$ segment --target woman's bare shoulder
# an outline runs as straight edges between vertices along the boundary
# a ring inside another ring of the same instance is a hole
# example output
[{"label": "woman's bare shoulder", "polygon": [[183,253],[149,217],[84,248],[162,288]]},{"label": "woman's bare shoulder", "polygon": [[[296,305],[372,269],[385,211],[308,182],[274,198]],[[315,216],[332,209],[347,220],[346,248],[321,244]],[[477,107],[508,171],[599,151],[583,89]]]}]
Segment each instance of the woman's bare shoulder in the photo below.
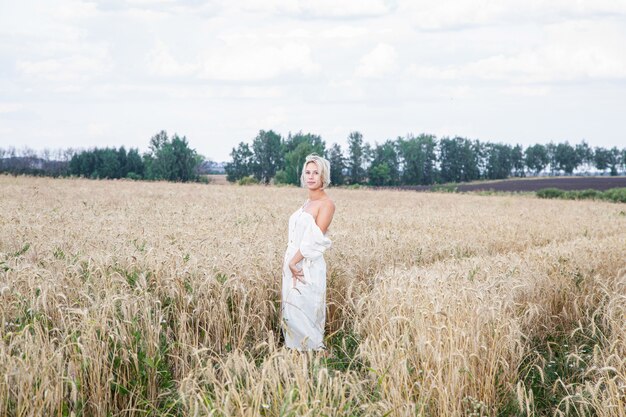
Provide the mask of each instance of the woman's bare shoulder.
[{"label": "woman's bare shoulder", "polygon": [[335,209],[335,204],[333,200],[329,197],[328,198],[323,200],[321,205],[324,209],[334,211]]}]

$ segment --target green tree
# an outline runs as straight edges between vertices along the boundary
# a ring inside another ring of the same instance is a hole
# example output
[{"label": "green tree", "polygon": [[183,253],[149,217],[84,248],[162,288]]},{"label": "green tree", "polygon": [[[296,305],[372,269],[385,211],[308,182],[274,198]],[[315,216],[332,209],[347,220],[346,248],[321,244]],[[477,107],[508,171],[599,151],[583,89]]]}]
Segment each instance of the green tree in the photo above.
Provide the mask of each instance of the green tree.
[{"label": "green tree", "polygon": [[445,182],[451,182],[472,181],[480,178],[481,143],[477,140],[473,142],[465,138],[457,137],[451,139],[445,136],[439,142],[440,181]]},{"label": "green tree", "polygon": [[596,168],[601,171],[605,172],[608,167],[609,169],[610,163],[610,157],[611,159],[610,151],[602,147],[596,147],[594,150],[594,163]]},{"label": "green tree", "polygon": [[556,175],[558,172],[557,154],[556,150],[557,146],[554,142],[549,142],[549,143],[545,145],[546,151],[547,152],[548,164],[550,168],[551,175]]},{"label": "green tree", "polygon": [[83,151],[83,152],[75,154],[71,158],[69,166],[70,174],[71,175],[86,177],[90,177],[95,169],[96,162],[95,153],[92,151]]},{"label": "green tree", "polygon": [[144,166],[143,161],[139,153],[138,149],[132,147],[128,152],[126,160],[126,177],[131,177],[135,176],[143,179],[144,173]]},{"label": "green tree", "polygon": [[329,161],[331,168],[331,183],[335,185],[343,185],[345,182],[345,178],[344,171],[346,168],[345,159],[340,145],[335,143],[326,153],[326,157]]},{"label": "green tree", "polygon": [[440,181],[445,182],[456,182],[460,181],[461,175],[460,158],[461,160],[459,145],[457,141],[448,137],[442,137],[439,142]]},{"label": "green tree", "polygon": [[580,165],[580,160],[575,148],[567,142],[557,144],[555,149],[554,160],[556,164],[556,168],[560,171],[563,171],[567,174],[572,174],[576,167]]},{"label": "green tree", "polygon": [[282,140],[281,136],[271,130],[266,132],[261,130],[252,142],[252,149],[254,154],[253,159],[253,174],[256,179],[264,184],[268,184],[275,175],[277,171],[283,169],[284,162],[282,150]]},{"label": "green tree", "polygon": [[372,163],[369,170],[369,183],[376,186],[389,185],[391,180],[390,170],[389,165],[385,162],[378,163]]},{"label": "green tree", "polygon": [[303,134],[301,131],[293,135],[289,133],[287,138],[283,143],[283,152],[285,155],[290,152],[294,151],[301,143],[306,143],[310,144],[317,154],[324,155],[325,149],[325,143],[319,135],[311,134],[312,133]]},{"label": "green tree", "polygon": [[584,140],[580,144],[575,145],[575,151],[578,159],[584,167],[584,171],[588,171],[593,164],[593,150]]},{"label": "green tree", "polygon": [[284,165],[285,179],[287,183],[295,185],[300,185],[300,179],[302,168],[307,156],[312,153],[316,153],[323,156],[325,152],[325,145],[320,136],[309,133],[305,135],[300,132],[293,136],[290,134],[283,145],[284,155]]},{"label": "green tree", "polygon": [[618,167],[621,165],[622,159],[621,151],[616,147],[614,147],[610,149],[609,154],[609,159],[610,175],[613,176],[617,176],[618,174]]},{"label": "green tree", "polygon": [[198,180],[197,168],[200,162],[196,150],[189,147],[186,137],[180,137],[176,134],[169,140],[165,131],[161,131],[150,140],[150,153],[148,154],[149,168],[148,178],[157,180],[180,181],[185,182]]},{"label": "green tree", "polygon": [[126,149],[122,145],[117,151],[117,156],[119,164],[119,170],[116,178],[122,178],[126,177],[128,172],[127,163],[127,154]]},{"label": "green tree", "polygon": [[361,133],[357,131],[349,133],[348,142],[349,151],[347,164],[349,175],[348,173],[349,183],[352,184],[358,184],[364,181],[365,174],[364,165],[367,160],[367,152],[364,148],[363,141],[363,137]]},{"label": "green tree", "polygon": [[513,167],[511,155],[512,149],[509,145],[497,143],[485,143],[486,159],[486,178],[491,179],[504,179],[508,177]]},{"label": "green tree", "polygon": [[525,172],[524,167],[525,169],[524,158],[524,153],[523,149],[521,145],[517,144],[511,150],[511,158],[512,172],[515,177],[525,177]]},{"label": "green tree", "polygon": [[118,158],[118,153],[114,148],[96,149],[96,155],[97,159],[96,168],[92,175],[94,178],[102,178],[113,179],[120,178],[120,162]]},{"label": "green tree", "polygon": [[428,135],[422,134],[417,137],[410,135],[405,138],[400,137],[397,141],[398,154],[402,169],[401,184],[416,185],[418,184],[425,185],[434,183],[435,171],[436,155],[435,151],[437,146],[436,139],[433,135]]},{"label": "green tree", "polygon": [[232,161],[226,164],[225,169],[227,176],[227,180],[230,182],[235,182],[242,178],[252,175],[253,158],[254,154],[250,149],[249,145],[243,142],[240,142],[237,148],[233,148],[231,154]]},{"label": "green tree", "polygon": [[524,161],[528,169],[536,175],[545,169],[549,162],[549,158],[547,150],[545,146],[541,144],[536,144],[527,148],[524,153]]},{"label": "green tree", "polygon": [[368,176],[370,184],[379,186],[386,185],[398,185],[400,182],[400,174],[398,153],[396,143],[390,140],[388,140],[382,144],[376,144],[373,150],[372,155],[373,157],[368,170]]}]

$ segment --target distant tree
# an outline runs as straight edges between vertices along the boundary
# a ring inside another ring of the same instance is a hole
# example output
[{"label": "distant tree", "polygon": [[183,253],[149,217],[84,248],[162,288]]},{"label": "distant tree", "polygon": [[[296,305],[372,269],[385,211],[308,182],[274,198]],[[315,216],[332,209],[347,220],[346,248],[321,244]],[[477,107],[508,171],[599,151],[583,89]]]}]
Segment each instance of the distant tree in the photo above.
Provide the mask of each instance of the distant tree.
[{"label": "distant tree", "polygon": [[442,137],[439,141],[440,178],[441,182],[447,182],[460,181],[461,175],[461,168],[459,162],[461,158],[461,152],[459,148],[459,143],[455,140],[448,137]]},{"label": "distant tree", "polygon": [[546,146],[540,144],[536,144],[527,148],[524,153],[524,161],[527,168],[536,175],[543,171],[549,163],[549,159],[548,152]]},{"label": "distant tree", "polygon": [[379,186],[388,185],[399,185],[400,179],[399,158],[396,144],[393,140],[388,140],[382,144],[377,144],[373,149],[372,160],[368,170],[368,176],[370,184]]},{"label": "distant tree", "polygon": [[508,177],[513,167],[511,155],[512,149],[509,145],[497,143],[486,143],[484,147],[486,154],[486,178],[491,179],[504,179]]},{"label": "distant tree", "polygon": [[340,145],[335,143],[326,153],[326,157],[329,161],[331,168],[331,184],[336,185],[343,185],[345,182],[345,178],[344,171],[346,168],[345,159],[343,155],[342,150]]},{"label": "distant tree", "polygon": [[473,142],[465,138],[457,137],[452,139],[445,137],[439,141],[440,182],[458,182],[475,180],[480,178],[480,170],[479,161],[481,157],[481,144],[477,140]]},{"label": "distant tree", "polygon": [[437,145],[435,136],[422,134],[417,137],[410,135],[405,138],[400,137],[397,141],[398,153],[402,171],[401,180],[402,184],[415,185],[420,184],[425,185],[434,183],[436,155],[435,151]]},{"label": "distant tree", "polygon": [[521,145],[517,144],[511,150],[511,160],[512,172],[513,176],[518,177],[525,177],[524,151]]},{"label": "distant tree", "polygon": [[134,177],[143,178],[145,171],[143,161],[139,153],[138,149],[132,148],[128,152],[126,159],[126,172],[125,177],[129,176]]},{"label": "distant tree", "polygon": [[237,148],[233,148],[231,154],[232,161],[225,165],[225,171],[227,175],[227,180],[230,182],[234,182],[248,176],[252,175],[253,156],[255,156],[247,143],[240,142]]},{"label": "distant tree", "polygon": [[189,148],[186,137],[180,137],[176,134],[169,140],[165,131],[161,131],[150,139],[150,151],[144,160],[148,169],[147,176],[150,179],[187,182],[199,180],[196,169],[200,162],[194,149]]},{"label": "distant tree", "polygon": [[268,184],[275,175],[277,171],[283,169],[284,162],[282,150],[282,140],[281,136],[271,130],[266,132],[261,130],[252,143],[252,149],[254,154],[253,161],[253,174],[256,179],[264,184]]},{"label": "distant tree", "polygon": [[172,181],[180,181],[185,182],[198,180],[197,167],[201,162],[199,156],[195,150],[190,148],[186,137],[180,137],[175,134],[171,142],[171,150],[174,155],[174,164],[171,168],[169,179]]},{"label": "distant tree", "polygon": [[325,145],[320,136],[309,133],[305,135],[300,132],[293,136],[290,134],[283,145],[283,150],[286,151],[284,155],[284,164],[285,180],[287,184],[300,185],[300,178],[303,165],[306,158],[309,154],[316,153],[323,157],[325,150]]},{"label": "distant tree", "polygon": [[587,143],[584,139],[581,143],[575,146],[575,150],[577,157],[581,164],[584,168],[585,172],[592,166],[594,161],[593,150]]},{"label": "distant tree", "polygon": [[70,175],[74,175],[79,176],[81,175],[80,170],[80,155],[74,155],[70,161],[69,167]]},{"label": "distant tree", "polygon": [[98,178],[115,179],[120,177],[120,164],[117,153],[115,148],[96,149],[96,164],[95,177]]},{"label": "distant tree", "polygon": [[463,149],[464,162],[463,163],[463,170],[464,176],[463,181],[471,181],[480,179],[481,168],[479,164],[484,157],[484,145],[478,140],[471,141],[465,138]]},{"label": "distant tree", "polygon": [[370,184],[377,186],[389,185],[391,181],[390,169],[389,165],[385,162],[381,162],[379,163],[374,163],[370,166],[368,176]]},{"label": "distant tree", "polygon": [[613,176],[617,176],[618,174],[618,169],[620,166],[622,162],[622,158],[621,151],[616,147],[614,147],[610,149],[609,154],[609,159],[610,175]]},{"label": "distant tree", "polygon": [[287,137],[284,141],[282,146],[283,148],[283,152],[285,155],[290,152],[294,151],[301,143],[309,143],[318,155],[323,155],[325,151],[325,143],[320,136],[311,133],[303,134],[301,131],[293,135],[290,132]]},{"label": "distant tree", "polygon": [[611,159],[610,151],[602,147],[595,147],[594,152],[594,163],[596,168],[601,171],[605,172],[608,167],[609,169],[610,163],[610,157]]},{"label": "distant tree", "polygon": [[124,178],[126,177],[128,172],[127,163],[127,154],[126,149],[122,145],[117,151],[118,156],[119,166],[118,178]]},{"label": "distant tree", "polygon": [[348,169],[348,178],[350,184],[356,184],[364,182],[365,172],[364,167],[363,167],[367,160],[366,150],[364,148],[362,133],[355,131],[349,134],[348,141],[348,159],[347,163]]},{"label": "distant tree", "polygon": [[558,170],[571,175],[576,168],[580,165],[581,161],[574,147],[572,146],[567,142],[557,144],[554,151],[555,153],[553,158],[555,163]]},{"label": "distant tree", "polygon": [[559,172],[557,160],[557,153],[556,151],[557,145],[552,141],[545,145],[547,153],[548,160],[548,164],[550,168],[551,175],[555,175]]}]

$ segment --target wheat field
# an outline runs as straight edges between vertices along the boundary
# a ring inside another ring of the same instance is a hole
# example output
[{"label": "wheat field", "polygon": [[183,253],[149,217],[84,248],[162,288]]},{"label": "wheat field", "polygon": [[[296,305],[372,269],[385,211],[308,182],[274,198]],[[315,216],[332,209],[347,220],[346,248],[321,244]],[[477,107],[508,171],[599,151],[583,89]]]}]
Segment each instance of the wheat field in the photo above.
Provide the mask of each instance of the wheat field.
[{"label": "wheat field", "polygon": [[501,416],[626,416],[626,207],[622,204],[587,201],[540,200],[530,196],[492,196],[355,189],[329,189],[337,208],[329,233],[333,246],[326,254],[328,277],[326,341],[331,355],[291,352],[283,348],[279,324],[281,264],[287,242],[287,218],[306,198],[305,190],[287,187],[237,186],[58,179],[0,176],[0,415],[15,416]]}]

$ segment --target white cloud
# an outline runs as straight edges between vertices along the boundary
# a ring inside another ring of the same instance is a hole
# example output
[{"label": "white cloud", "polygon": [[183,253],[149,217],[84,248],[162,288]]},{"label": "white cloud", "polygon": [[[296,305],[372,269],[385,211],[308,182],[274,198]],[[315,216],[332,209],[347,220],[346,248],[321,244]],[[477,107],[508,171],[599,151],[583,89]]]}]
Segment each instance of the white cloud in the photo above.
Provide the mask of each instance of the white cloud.
[{"label": "white cloud", "polygon": [[138,22],[155,23],[161,22],[165,20],[171,16],[168,12],[156,9],[151,9],[135,7],[131,7],[133,8],[124,9],[116,13],[121,16],[126,17]]},{"label": "white cloud", "polygon": [[311,75],[317,73],[320,68],[312,59],[310,46],[302,43],[291,42],[281,45],[272,45],[248,43],[241,42],[236,45],[229,45],[225,47],[208,51],[202,61],[199,77],[209,79],[236,81],[254,81],[270,79],[282,75],[294,74]]},{"label": "white cloud", "polygon": [[551,90],[549,86],[543,85],[512,85],[507,87],[500,90],[502,93],[515,96],[534,97],[540,97],[547,96]]},{"label": "white cloud", "polygon": [[23,109],[24,105],[21,103],[7,102],[3,102],[5,103],[0,103],[0,114],[5,113],[11,113],[19,111]]},{"label": "white cloud", "polygon": [[103,136],[108,133],[108,132],[110,128],[110,123],[104,122],[92,122],[87,124],[86,130],[88,135],[93,136]]},{"label": "white cloud", "polygon": [[318,0],[314,1],[306,0],[247,0],[242,2],[235,2],[230,4],[226,7],[247,11],[274,14],[286,14],[305,18],[309,17],[314,18],[358,18],[380,16],[389,13],[391,9],[385,0],[344,0],[340,1],[330,0]]},{"label": "white cloud", "polygon": [[54,19],[71,20],[76,20],[88,18],[96,16],[98,14],[96,5],[94,3],[77,0],[68,0],[59,4],[48,3],[44,5],[46,15]]},{"label": "white cloud", "polygon": [[360,27],[344,25],[337,25],[321,31],[318,36],[325,38],[334,39],[351,39],[356,38],[363,37],[368,34],[368,30],[364,27]]},{"label": "white cloud", "polygon": [[626,49],[622,48],[626,40],[626,31],[619,26],[590,21],[591,22],[569,22],[550,25],[546,27],[544,39],[541,43],[513,53],[503,53],[466,63],[451,66],[411,65],[406,73],[417,78],[452,80],[473,78],[502,81],[514,84],[523,83],[539,83],[602,79],[626,79]]},{"label": "white cloud", "polygon": [[302,14],[309,14],[316,17],[357,17],[378,16],[383,15],[389,12],[389,8],[385,2],[380,0],[344,0],[340,1],[332,0],[319,0],[315,1],[303,0],[299,2]]},{"label": "white cloud", "polygon": [[597,15],[626,15],[626,2],[619,0],[503,0],[499,1],[485,0],[399,0],[398,12],[402,15],[407,16],[416,28],[428,30],[444,30],[489,25],[504,26],[513,22],[517,24],[524,22],[539,23],[560,22],[571,18],[586,17]]},{"label": "white cloud", "polygon": [[397,55],[395,48],[389,44],[380,43],[371,51],[361,58],[359,65],[356,69],[355,73],[358,77],[369,78],[381,77],[389,74],[396,69]]},{"label": "white cloud", "polygon": [[[261,128],[320,130],[328,144],[355,128],[369,133],[372,141],[407,131],[448,126],[447,133],[486,138],[491,134],[506,140],[520,112],[538,121],[523,129],[529,139],[569,133],[589,136],[590,140],[623,141],[620,132],[626,83],[626,0],[438,0],[350,0],[341,2],[300,0],[154,0],[60,0],[53,2],[23,0],[3,6],[0,29],[0,60],[6,67],[0,82],[2,125],[17,134],[4,138],[32,145],[34,141],[61,146],[95,140],[85,146],[102,143],[101,133],[144,146],[150,134],[163,127],[189,134],[194,143],[204,134],[205,147],[201,151],[209,156],[224,143],[249,139]],[[548,119],[538,110],[548,102],[554,111]],[[131,123],[127,113],[133,108]]]},{"label": "white cloud", "polygon": [[438,1],[418,0],[400,0],[399,12],[410,17],[413,24],[420,29],[442,29],[468,26],[485,23],[496,20],[507,9],[505,1],[475,0],[442,0]]},{"label": "white cloud", "polygon": [[359,81],[350,76],[350,79],[332,79],[328,82],[327,86],[321,90],[318,96],[321,102],[363,102],[367,96],[365,90]]},{"label": "white cloud", "polygon": [[55,82],[82,83],[100,76],[111,71],[113,66],[109,51],[105,45],[100,47],[82,48],[78,47],[76,51],[69,56],[50,58],[17,60],[16,65],[17,71],[23,76],[34,79]]},{"label": "white cloud", "polygon": [[180,62],[172,56],[169,49],[165,43],[159,40],[153,50],[149,52],[147,58],[150,72],[155,75],[166,76],[183,76],[192,74],[197,70],[198,66],[193,64]]},{"label": "white cloud", "polygon": [[494,56],[478,61],[467,66],[467,72],[486,79],[518,80],[529,82],[552,82],[595,79],[615,79],[626,78],[626,50],[623,45],[626,40],[626,32],[622,29],[591,22],[570,22],[549,27],[546,42],[534,48],[524,50],[516,54]]},{"label": "white cloud", "polygon": [[259,110],[258,112],[251,116],[240,120],[238,124],[242,127],[253,131],[261,129],[268,130],[274,130],[280,132],[289,121],[289,111],[285,108],[281,106],[271,106],[271,107]]}]

